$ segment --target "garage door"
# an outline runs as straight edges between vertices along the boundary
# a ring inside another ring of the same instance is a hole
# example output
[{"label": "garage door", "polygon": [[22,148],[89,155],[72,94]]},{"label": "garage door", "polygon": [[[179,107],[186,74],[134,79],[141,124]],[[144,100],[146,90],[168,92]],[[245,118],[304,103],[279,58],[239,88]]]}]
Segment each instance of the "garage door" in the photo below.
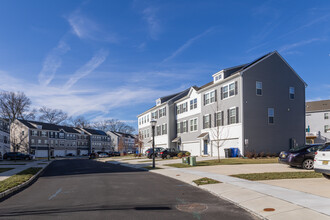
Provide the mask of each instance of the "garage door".
[{"label": "garage door", "polygon": [[88,150],[80,150],[80,155],[88,155]]},{"label": "garage door", "polygon": [[195,142],[191,143],[183,143],[182,145],[182,149],[183,151],[187,151],[191,153],[192,156],[199,156],[200,154],[200,143],[198,142]]},{"label": "garage door", "polygon": [[35,156],[38,157],[48,157],[48,150],[36,150],[35,152]]},{"label": "garage door", "polygon": [[[225,140],[222,142],[220,142],[220,147],[221,151],[220,152],[220,156],[225,156],[225,154],[224,149],[229,148],[239,148],[240,150],[239,142],[238,144],[238,139],[232,139],[230,140]],[[215,148],[215,156],[217,156],[217,149],[216,144],[214,144]]]},{"label": "garage door", "polygon": [[71,154],[70,153],[74,155],[75,157],[77,155],[77,151],[75,150],[67,150],[67,154]]},{"label": "garage door", "polygon": [[65,156],[65,150],[54,150],[54,156],[56,157]]}]

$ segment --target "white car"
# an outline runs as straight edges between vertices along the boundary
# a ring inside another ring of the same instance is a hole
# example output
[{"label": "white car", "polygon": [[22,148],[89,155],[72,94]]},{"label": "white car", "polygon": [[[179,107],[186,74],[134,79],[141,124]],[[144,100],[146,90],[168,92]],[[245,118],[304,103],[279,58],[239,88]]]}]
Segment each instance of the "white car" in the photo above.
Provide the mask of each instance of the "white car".
[{"label": "white car", "polygon": [[320,173],[322,173],[325,178],[330,179],[330,143],[326,143],[325,146],[315,153],[314,164],[314,168],[315,172]]}]

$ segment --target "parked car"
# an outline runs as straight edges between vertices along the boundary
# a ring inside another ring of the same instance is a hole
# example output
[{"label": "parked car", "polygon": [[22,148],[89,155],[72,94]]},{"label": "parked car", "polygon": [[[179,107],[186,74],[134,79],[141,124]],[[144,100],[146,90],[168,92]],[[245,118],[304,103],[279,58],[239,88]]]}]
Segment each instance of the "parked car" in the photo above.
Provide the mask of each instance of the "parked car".
[{"label": "parked car", "polygon": [[[155,157],[157,157],[158,153],[162,151],[163,150],[165,149],[161,147],[156,147],[155,150]],[[149,150],[148,151],[147,156],[150,160],[153,156],[153,150],[152,148]]]},{"label": "parked car", "polygon": [[65,156],[73,157],[74,155],[75,154],[69,153]]},{"label": "parked car", "polygon": [[94,152],[89,155],[89,159],[95,159],[99,157],[100,156],[96,153]]},{"label": "parked car", "polygon": [[293,167],[301,167],[305,169],[310,170],[314,168],[314,160],[315,152],[316,152],[324,146],[323,144],[314,144],[310,145],[305,145],[301,147],[295,148],[288,151],[282,151],[279,156],[279,162],[282,163],[287,164]]},{"label": "parked car", "polygon": [[18,152],[8,152],[4,154],[3,157],[4,160],[31,160],[35,157],[34,156],[29,154],[25,154]]},{"label": "parked car", "polygon": [[162,150],[161,152],[159,152],[158,156],[162,158],[163,159],[170,159],[170,158],[178,156],[179,153],[181,153],[185,156],[187,151],[181,151],[174,149],[166,149]]},{"label": "parked car", "polygon": [[113,156],[120,156],[120,152],[116,151],[114,151],[113,154]]},{"label": "parked car", "polygon": [[103,152],[99,154],[98,154],[100,158],[110,157],[109,156],[107,153]]},{"label": "parked car", "polygon": [[320,173],[322,173],[324,177],[330,180],[330,143],[328,143],[324,145],[325,146],[315,153],[314,164],[314,168],[315,172]]}]

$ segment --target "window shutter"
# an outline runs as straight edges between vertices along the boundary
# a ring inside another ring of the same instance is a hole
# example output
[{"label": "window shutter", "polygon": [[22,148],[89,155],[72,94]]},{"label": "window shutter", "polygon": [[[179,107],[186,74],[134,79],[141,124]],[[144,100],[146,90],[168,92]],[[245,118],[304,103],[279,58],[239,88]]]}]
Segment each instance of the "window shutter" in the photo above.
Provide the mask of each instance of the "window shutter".
[{"label": "window shutter", "polygon": [[217,90],[215,90],[215,102],[217,102]]},{"label": "window shutter", "polygon": [[205,116],[203,116],[203,129],[205,129]]},{"label": "window shutter", "polygon": [[239,94],[238,93],[238,88],[237,81],[235,81],[235,95]]},{"label": "window shutter", "polygon": [[230,125],[230,118],[229,113],[229,109],[227,109],[227,125]]},{"label": "window shutter", "polygon": [[221,111],[221,121],[222,125],[221,123],[222,127],[224,124],[224,111]]},{"label": "window shutter", "polygon": [[239,107],[236,107],[236,123],[239,123]]},{"label": "window shutter", "polygon": [[180,133],[183,133],[183,122],[180,122]]},{"label": "window shutter", "polygon": [[216,118],[217,114],[218,113],[214,113],[214,127],[217,127],[217,116]]},{"label": "window shutter", "polygon": [[203,96],[203,104],[205,107],[205,93]]},{"label": "window shutter", "polygon": [[220,93],[221,101],[223,98],[223,87],[221,87]]},{"label": "window shutter", "polygon": [[187,133],[189,129],[188,128],[188,121],[185,121],[186,125],[186,131]]},{"label": "window shutter", "polygon": [[211,115],[210,113],[208,117],[209,117],[209,128],[213,127],[212,126]]}]

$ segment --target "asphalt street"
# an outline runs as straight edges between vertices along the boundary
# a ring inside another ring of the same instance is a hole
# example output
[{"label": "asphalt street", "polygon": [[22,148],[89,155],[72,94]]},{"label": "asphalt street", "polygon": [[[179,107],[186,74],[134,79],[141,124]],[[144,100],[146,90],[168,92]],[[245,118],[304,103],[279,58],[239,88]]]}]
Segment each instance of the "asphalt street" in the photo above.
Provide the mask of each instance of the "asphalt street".
[{"label": "asphalt street", "polygon": [[258,219],[246,211],[201,189],[179,181],[161,175],[112,164],[83,159],[59,160],[52,163],[38,180],[29,187],[5,200],[0,203],[0,219],[122,219],[198,219]]}]

